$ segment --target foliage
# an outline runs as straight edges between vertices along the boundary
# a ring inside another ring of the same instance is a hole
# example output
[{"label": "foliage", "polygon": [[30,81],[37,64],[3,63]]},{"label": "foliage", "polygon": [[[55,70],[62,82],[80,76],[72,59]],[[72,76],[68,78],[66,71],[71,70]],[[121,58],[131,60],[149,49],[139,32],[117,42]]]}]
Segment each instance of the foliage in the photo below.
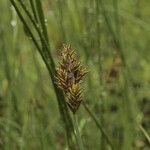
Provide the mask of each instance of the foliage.
[{"label": "foliage", "polygon": [[[118,1],[120,0],[82,0],[78,1],[74,0],[42,0],[0,0],[0,9],[1,13],[0,18],[0,149],[8,150],[25,149],[30,150],[37,149],[41,150],[54,149],[74,149],[105,150],[109,149],[122,150],[148,150],[150,147],[150,94],[149,90],[150,86],[149,48],[150,28],[149,30],[150,21],[149,19],[150,15],[149,2],[137,0],[132,1],[126,0]],[[83,100],[81,107],[77,110],[75,118],[66,105],[63,93],[57,86],[55,82],[55,65],[59,60],[60,51],[63,43],[70,44],[75,49],[83,64],[83,66],[87,66],[88,72],[84,85]]]}]

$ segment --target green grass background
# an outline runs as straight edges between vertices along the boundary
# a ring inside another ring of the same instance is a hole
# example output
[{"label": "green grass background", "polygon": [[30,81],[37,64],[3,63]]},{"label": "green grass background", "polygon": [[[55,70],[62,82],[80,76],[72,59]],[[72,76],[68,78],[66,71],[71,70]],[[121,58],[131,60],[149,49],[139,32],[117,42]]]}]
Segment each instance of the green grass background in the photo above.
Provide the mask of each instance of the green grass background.
[{"label": "green grass background", "polygon": [[[62,43],[71,44],[76,51],[81,62],[87,67],[89,72],[83,85],[84,89],[84,100],[95,114],[110,138],[116,150],[150,150],[150,139],[148,135],[150,132],[150,41],[150,2],[145,0],[104,0],[46,0],[42,0],[43,8],[46,20],[45,21],[48,31],[51,49],[53,58],[57,64],[59,57]],[[40,56],[28,35],[28,33],[20,21],[14,9],[8,0],[1,0],[0,3],[0,150],[63,150],[68,149],[63,123],[60,116],[56,99],[52,84],[47,70]],[[82,105],[77,112],[79,128],[85,150],[109,150],[110,148],[103,136]],[[30,9],[28,1],[26,0],[26,6]],[[114,76],[110,73],[112,70],[116,73]]]}]

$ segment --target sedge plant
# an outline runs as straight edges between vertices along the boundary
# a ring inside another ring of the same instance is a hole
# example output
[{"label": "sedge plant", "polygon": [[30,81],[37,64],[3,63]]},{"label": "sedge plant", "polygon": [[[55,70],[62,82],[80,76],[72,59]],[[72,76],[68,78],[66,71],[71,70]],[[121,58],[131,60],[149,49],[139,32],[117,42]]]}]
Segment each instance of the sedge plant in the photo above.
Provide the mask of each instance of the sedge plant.
[{"label": "sedge plant", "polygon": [[[81,137],[79,131],[77,123],[76,114],[75,114],[79,107],[81,103],[82,99],[82,94],[81,83],[83,78],[86,74],[87,72],[85,68],[78,62],[76,60],[74,49],[73,51],[70,46],[67,46],[67,45],[63,47],[62,60],[64,60],[60,64],[60,68],[56,69],[53,58],[51,52],[51,47],[45,22],[45,19],[43,11],[41,1],[39,0],[35,0],[37,1],[32,0],[30,1],[31,11],[27,8],[25,2],[21,0],[9,0],[15,9],[23,25],[25,30],[30,38],[31,39],[42,58],[45,64],[51,78],[54,89],[56,95],[59,108],[59,111],[65,125],[66,134],[69,147],[71,150],[74,146],[73,134],[74,135],[75,135],[79,148],[79,149],[83,150],[83,145]],[[104,136],[104,137],[112,149],[113,149],[113,145],[108,136],[99,122],[96,118],[95,116],[89,108],[89,106],[84,102],[83,104],[85,109],[93,120]],[[68,106],[70,109],[72,113],[73,111],[74,120],[75,121],[73,121],[69,111]],[[32,28],[28,23],[28,22],[25,17],[27,17],[32,25]],[[35,32],[32,32],[34,28]],[[37,40],[37,36],[39,39],[41,40]],[[57,78],[57,83],[56,81]]]}]

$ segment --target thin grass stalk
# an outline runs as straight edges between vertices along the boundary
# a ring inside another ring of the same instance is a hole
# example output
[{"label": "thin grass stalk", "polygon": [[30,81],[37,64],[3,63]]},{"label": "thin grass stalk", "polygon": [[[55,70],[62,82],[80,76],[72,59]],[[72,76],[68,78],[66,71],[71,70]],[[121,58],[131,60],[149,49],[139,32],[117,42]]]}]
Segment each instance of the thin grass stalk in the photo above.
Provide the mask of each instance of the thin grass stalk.
[{"label": "thin grass stalk", "polygon": [[42,52],[40,46],[36,40],[36,39],[30,29],[25,20],[20,12],[20,11],[17,6],[14,0],[10,0],[11,3],[15,9],[21,21],[29,34],[35,46],[42,57],[42,58],[46,64],[47,64],[44,57]]},{"label": "thin grass stalk", "polygon": [[[15,116],[14,114],[15,121],[20,124],[22,123],[19,123],[19,115],[18,111],[19,113],[16,97],[16,95],[12,87],[13,86],[13,82],[12,73],[10,67],[11,67],[10,64],[8,56],[6,49],[6,48],[3,43],[2,53],[4,58],[5,65],[5,69],[4,67],[5,71],[6,79],[7,79],[9,84],[11,97],[12,99],[13,104],[13,108],[18,116]],[[6,43],[5,39],[4,38],[4,34],[2,31],[1,36],[4,44],[5,43]]]},{"label": "thin grass stalk", "polygon": [[[0,34],[2,43],[2,45],[0,45],[1,53],[0,53],[3,59],[4,63],[4,70],[6,78],[8,81],[8,82],[11,81],[10,68],[8,63],[8,59],[7,55],[6,51],[7,53],[4,43],[4,36],[3,29]],[[0,95],[0,120],[3,124],[3,118],[7,117],[6,116],[5,103],[6,103],[4,98]],[[4,132],[5,128],[6,127],[1,124],[0,125],[0,142],[1,140],[0,145],[0,146],[3,150],[4,149],[6,141],[4,140],[6,139],[3,132]]]},{"label": "thin grass stalk", "polygon": [[[100,130],[104,138],[105,140],[106,138],[106,140],[110,146],[112,150],[114,150],[113,145],[110,139],[106,133],[105,132],[98,120],[94,114],[83,101],[83,105],[86,112],[87,111],[89,114],[91,118],[95,122],[97,126]],[[97,19],[97,28],[97,30],[96,28],[98,36],[97,41],[97,47],[99,51],[100,49],[100,23],[99,23]],[[97,8],[96,12],[97,10],[96,14],[97,12],[97,18],[98,20],[99,19],[98,15],[100,12],[99,7],[100,1],[98,0],[97,1],[98,4],[96,10]],[[89,57],[88,53],[87,52],[87,47],[84,47],[87,58]],[[101,52],[98,54],[100,54],[99,61],[101,61],[100,56],[101,58]],[[101,73],[102,67],[102,66],[99,68],[99,69]]]},{"label": "thin grass stalk", "polygon": [[[48,54],[45,59],[45,55],[43,53],[43,49],[45,46],[41,48],[30,29],[25,20],[20,12],[20,11],[17,6],[14,0],[10,0],[10,1],[16,10],[17,13],[21,21],[25,27],[27,31],[31,37],[32,40],[40,54],[41,55],[44,62],[49,72],[52,79],[52,83],[53,83],[57,98],[59,107],[60,113],[63,119],[65,124],[68,137],[68,141],[71,141],[72,137],[73,129],[73,125],[72,120],[68,111],[68,109],[64,99],[63,93],[59,90],[55,84],[54,77],[55,68],[52,69],[54,69],[52,73],[51,66],[49,65],[49,61],[52,59],[50,59]],[[72,143],[73,142],[69,142],[70,148],[72,144]],[[48,61],[47,59],[48,56]]]},{"label": "thin grass stalk", "polygon": [[49,43],[48,32],[47,31],[45,19],[43,11],[42,6],[41,0],[36,0],[35,2],[37,11],[38,13],[39,22],[40,22],[43,32],[43,33],[49,47]]},{"label": "thin grass stalk", "polygon": [[64,27],[64,21],[63,8],[63,3],[67,3],[61,0],[58,0],[57,3],[59,14],[59,20],[58,20],[60,25],[60,29],[62,34],[61,35],[62,37],[61,38],[63,42],[66,42],[67,39],[65,38],[67,38],[66,35]]},{"label": "thin grass stalk", "polygon": [[78,125],[77,114],[73,114],[74,121],[75,135],[79,148],[79,150],[84,150],[84,148],[82,140],[79,129]]},{"label": "thin grass stalk", "polygon": [[[121,49],[119,49],[120,53],[123,57],[122,58],[122,62],[124,62],[125,66],[124,64],[125,69],[124,76],[126,84],[126,88],[128,88],[125,90],[129,92],[125,94],[129,94],[130,92],[128,87],[130,87],[131,82],[132,84],[133,79],[130,69],[127,64],[125,57],[125,54],[123,53],[124,47],[122,45],[123,37],[121,33],[121,26],[119,14],[119,7],[118,5],[119,1],[117,0],[113,0],[114,10],[114,14],[116,26],[116,31],[119,41],[118,39],[119,43],[120,41]],[[135,103],[131,106],[135,106],[137,104]],[[135,91],[132,92],[135,93]],[[134,115],[133,113],[132,115]]]},{"label": "thin grass stalk", "polygon": [[[52,56],[50,52],[50,48],[49,43],[46,39],[44,35],[43,37],[42,30],[43,30],[37,23],[34,19],[31,14],[26,7],[26,5],[21,1],[23,0],[19,0],[19,2],[24,11],[30,20],[38,34],[40,38],[43,50],[42,49],[43,54],[47,60],[51,60],[46,62],[50,63],[51,69],[52,71],[55,67],[54,62]],[[52,72],[54,72],[53,70]]]},{"label": "thin grass stalk", "polygon": [[[117,32],[116,34],[109,20],[103,0],[100,0],[101,3],[102,13],[106,23],[111,36],[112,36],[112,37],[114,41],[114,43],[117,49],[123,65],[125,69],[125,72],[124,70],[123,74],[125,81],[125,91],[124,89],[125,93],[124,94],[126,99],[129,100],[129,95],[128,91],[129,93],[128,86],[128,77],[131,81],[131,75],[128,67],[126,61],[123,50],[121,34],[120,24],[118,10],[118,1],[114,0],[113,1],[113,3],[115,11],[115,19],[116,23],[115,23],[117,27],[116,28]],[[132,116],[131,114],[130,116]]]},{"label": "thin grass stalk", "polygon": [[[122,38],[121,33],[121,28],[119,14],[118,0],[113,0],[114,14],[115,23],[116,29],[116,36],[118,43],[118,51],[123,65],[125,70],[124,70],[123,74],[125,85],[123,91],[124,89],[124,98],[125,96],[124,105],[125,103],[124,108],[127,113],[127,116],[126,114],[125,119],[127,119],[127,121],[132,120],[134,120],[134,114],[133,115],[132,106],[134,109],[135,105],[134,103],[134,106],[130,97],[130,93],[129,89],[130,85],[129,84],[129,79],[130,81],[132,77],[127,64],[123,50]],[[134,128],[133,126],[134,121],[133,122],[133,123],[131,122],[130,121],[128,127],[124,126],[125,130],[125,143],[124,147],[127,149],[132,149],[133,138],[130,135],[131,130],[133,130],[133,133],[131,134],[134,134]]]},{"label": "thin grass stalk", "polygon": [[150,145],[150,136],[146,130],[145,131],[144,127],[141,126],[143,125],[138,124],[140,125],[138,125],[140,129],[143,133]]},{"label": "thin grass stalk", "polygon": [[[0,121],[3,117],[3,119],[8,118],[14,122],[20,127],[22,126],[21,117],[17,101],[17,99],[15,91],[14,92],[13,78],[12,76],[14,75],[12,71],[11,73],[11,64],[9,60],[7,48],[6,43],[8,43],[8,42],[5,38],[5,34],[3,30],[2,30],[1,34],[2,46],[2,54],[4,65],[4,73],[6,77],[6,79],[8,83],[8,91],[6,97],[4,95],[4,97],[0,95]],[[1,133],[1,124],[0,127],[0,147],[5,149],[7,146],[9,142],[8,142],[11,136],[11,133],[7,134],[7,136],[1,139],[1,134],[7,132],[4,130],[8,130],[8,132],[11,128],[12,127],[8,125],[7,122],[6,122],[2,129],[3,130]],[[16,130],[17,134],[20,135],[21,135],[21,130]],[[8,101],[8,99],[9,97],[11,101]],[[9,110],[9,113],[6,111]],[[14,46],[13,47],[14,49]],[[2,122],[3,124],[3,121]]]},{"label": "thin grass stalk", "polygon": [[105,5],[104,6],[104,1],[102,0],[100,0],[100,4],[102,11],[102,13],[104,17],[106,23],[109,31],[114,41],[116,47],[119,53],[122,60],[124,66],[126,66],[126,64],[123,52],[122,51],[122,45],[120,43],[118,38],[117,37],[116,33],[115,33],[111,24],[107,15]]},{"label": "thin grass stalk", "polygon": [[[88,20],[91,16],[89,15],[91,15],[88,10],[90,9],[89,6],[91,6],[94,1],[90,1],[84,0],[85,6],[84,11],[86,12],[85,15],[85,20],[84,18],[85,22],[87,19],[87,23],[85,25],[85,31],[84,31],[86,34],[84,37],[83,41],[79,41],[82,43],[80,43],[82,47],[85,54],[85,63],[88,64],[89,64],[90,60],[89,62],[90,56],[91,46],[88,46],[91,44],[90,41],[91,36],[89,30],[90,32],[90,28],[91,28],[89,24],[90,24]],[[92,94],[94,92],[93,88],[92,79],[91,75],[87,77],[88,87],[87,91],[89,91],[86,93],[91,93],[91,94],[92,95],[87,97],[87,101],[91,100],[89,99],[94,95]]]},{"label": "thin grass stalk", "polygon": [[[119,14],[118,10],[119,12],[118,7],[118,0],[113,0],[114,13],[114,17],[116,29],[116,41],[119,41],[116,43],[116,47],[118,44],[118,51],[122,60],[122,62],[125,68],[126,67],[127,67],[126,61],[123,51],[122,43],[121,38],[122,40],[121,36],[121,32],[120,23]],[[115,31],[114,32],[115,34]]]},{"label": "thin grass stalk", "polygon": [[66,123],[66,126],[67,136],[68,134],[67,138],[69,142],[72,136],[73,129],[73,125],[71,117],[68,111],[67,105],[66,104],[65,99],[61,90],[58,89],[56,84],[55,83],[54,74],[55,76],[55,65],[52,57],[50,53],[50,47],[49,43],[48,34],[45,22],[45,19],[42,7],[41,1],[39,0],[36,1],[36,6],[38,14],[39,20],[41,24],[42,29],[44,34],[44,36],[46,40],[48,45],[48,50],[47,48],[48,56],[51,58],[49,58],[52,64],[52,67],[50,68],[54,69],[54,73],[51,78],[52,78],[52,80],[54,87],[55,90],[57,95],[58,95],[58,98],[60,102],[60,105],[62,105],[62,111],[64,116],[63,116]]},{"label": "thin grass stalk", "polygon": [[[47,61],[44,56],[40,47],[36,40],[29,27],[26,23],[22,15],[17,7],[17,6],[13,0],[10,0],[15,8],[17,12],[19,17],[23,23],[27,31],[30,35],[36,47],[40,53],[49,71],[52,76],[51,68],[50,70],[49,63],[47,63]],[[41,34],[39,30],[37,30],[40,36],[41,36],[42,41],[43,43],[43,39]],[[34,23],[36,22],[33,21],[32,19],[33,23]],[[36,27],[37,27],[35,24],[34,24],[35,26]],[[23,4],[22,6],[24,6]],[[35,28],[37,29],[39,28],[37,28]],[[26,11],[27,13],[27,10]],[[29,16],[29,13],[28,14]]]},{"label": "thin grass stalk", "polygon": [[[97,38],[96,40],[97,46],[96,46],[98,50],[99,57],[98,58],[98,65],[99,63],[98,69],[99,79],[100,83],[99,81],[100,89],[101,89],[100,92],[99,108],[99,113],[101,110],[105,110],[104,109],[103,103],[101,104],[100,105],[100,101],[103,101],[103,97],[101,93],[102,93],[103,86],[102,71],[103,70],[102,65],[102,52],[100,40],[101,40],[101,30],[99,18],[101,17],[99,17],[100,15],[100,0],[96,0],[96,28]],[[101,137],[101,144],[100,142],[101,148],[102,150],[105,149],[105,143],[106,145],[104,135],[102,132]],[[104,125],[104,118],[102,113],[101,116],[101,124]],[[103,112],[104,114],[104,111]]]},{"label": "thin grass stalk", "polygon": [[35,6],[34,1],[35,0],[29,0],[31,6],[32,12],[34,16],[35,21],[38,22],[38,19]]},{"label": "thin grass stalk", "polygon": [[98,128],[99,128],[101,132],[104,136],[104,137],[111,148],[112,150],[116,150],[114,148],[114,146],[111,141],[108,135],[105,131],[102,126],[99,122],[96,116],[95,115],[89,108],[85,102],[81,103],[83,104],[83,106],[87,112],[88,112],[90,116],[93,120]]}]

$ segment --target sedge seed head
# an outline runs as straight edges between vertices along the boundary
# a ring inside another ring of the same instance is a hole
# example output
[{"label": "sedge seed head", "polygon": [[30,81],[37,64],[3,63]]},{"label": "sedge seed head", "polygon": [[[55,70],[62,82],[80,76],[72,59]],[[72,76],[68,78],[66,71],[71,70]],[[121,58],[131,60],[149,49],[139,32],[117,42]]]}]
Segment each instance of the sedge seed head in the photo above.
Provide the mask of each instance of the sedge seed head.
[{"label": "sedge seed head", "polygon": [[63,45],[62,51],[61,53],[61,57],[58,68],[57,67],[56,74],[56,78],[58,87],[62,89],[66,97],[66,101],[68,105],[71,110],[71,111],[75,113],[79,107],[81,102],[82,102],[82,91],[81,84],[85,75],[87,74],[86,68],[83,67],[79,61],[77,61],[76,54],[74,50],[72,49],[70,45]]}]

